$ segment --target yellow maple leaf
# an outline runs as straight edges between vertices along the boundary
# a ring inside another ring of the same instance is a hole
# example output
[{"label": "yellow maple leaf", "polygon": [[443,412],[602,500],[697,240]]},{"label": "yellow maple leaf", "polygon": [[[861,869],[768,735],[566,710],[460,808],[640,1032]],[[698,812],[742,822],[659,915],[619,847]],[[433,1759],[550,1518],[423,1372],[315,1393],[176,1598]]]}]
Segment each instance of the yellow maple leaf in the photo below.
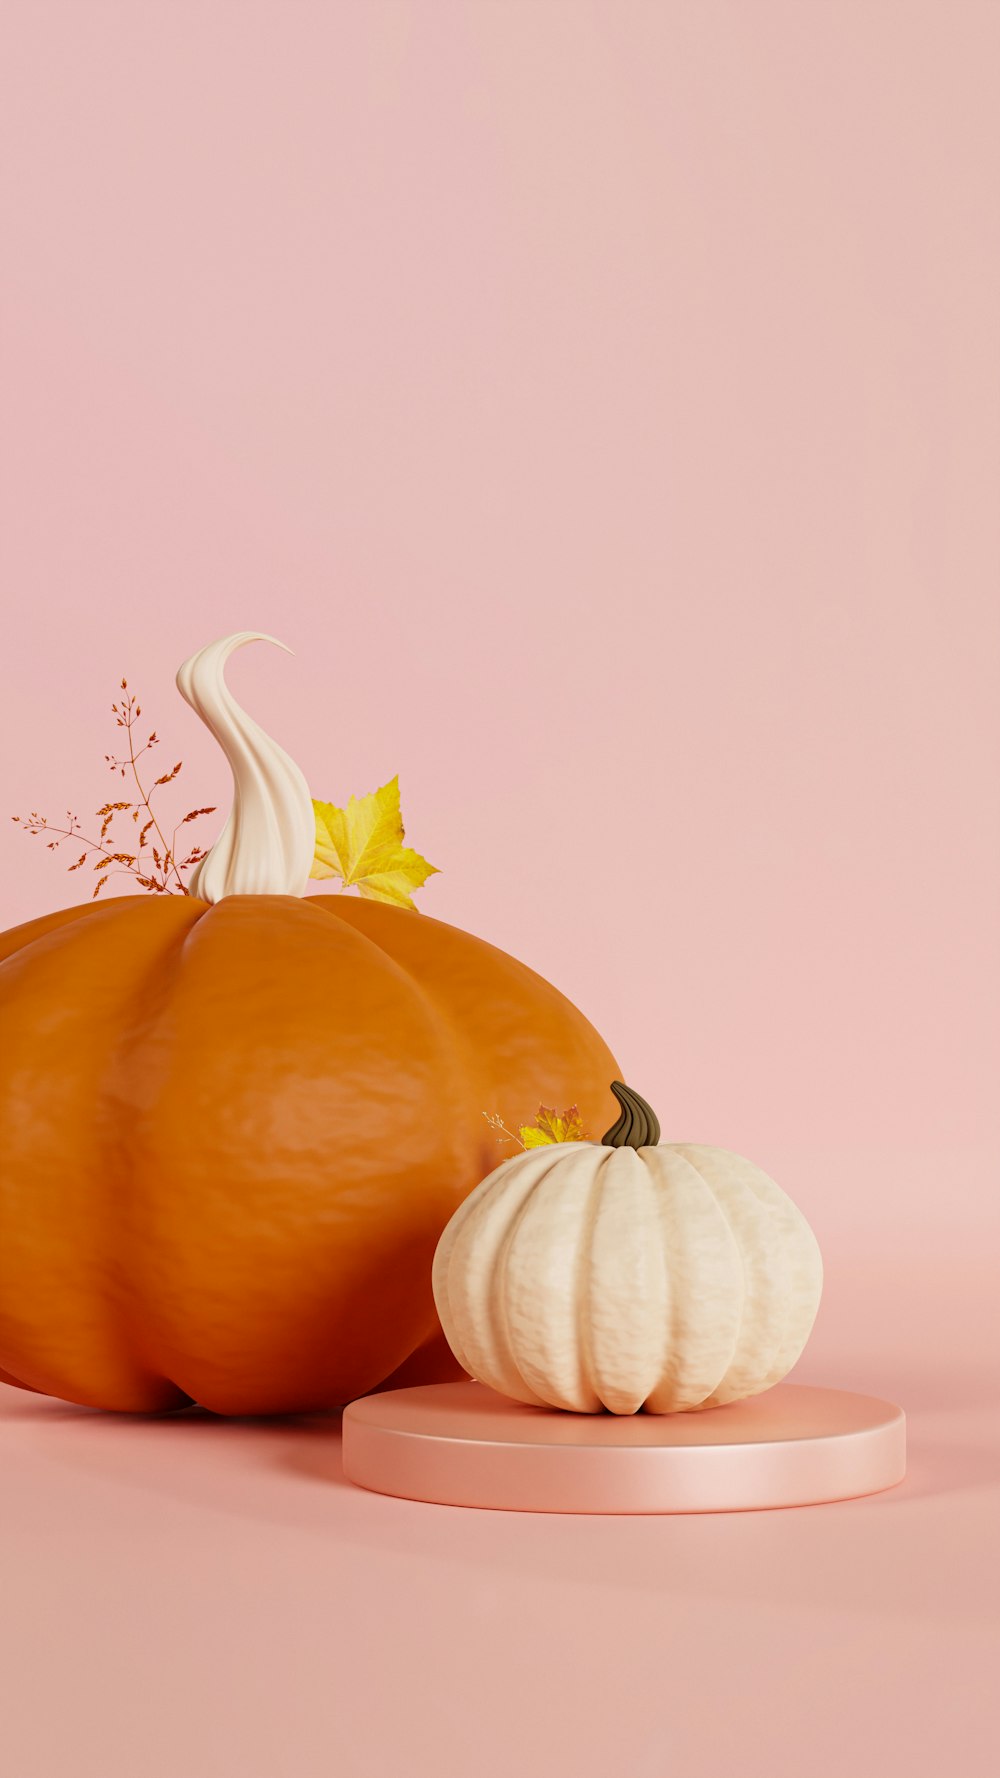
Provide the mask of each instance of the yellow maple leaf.
[{"label": "yellow maple leaf", "polygon": [[586,1140],[578,1107],[574,1104],[560,1114],[553,1109],[540,1105],[534,1123],[519,1126],[518,1134],[526,1149],[549,1144]]},{"label": "yellow maple leaf", "polygon": [[411,848],[404,845],[398,775],[381,788],[361,798],[350,797],[346,809],[313,799],[316,821],[316,850],[310,876],[316,879],[341,878],[345,888],[356,887],[361,896],[415,910],[410,891],[419,888],[436,869]]}]

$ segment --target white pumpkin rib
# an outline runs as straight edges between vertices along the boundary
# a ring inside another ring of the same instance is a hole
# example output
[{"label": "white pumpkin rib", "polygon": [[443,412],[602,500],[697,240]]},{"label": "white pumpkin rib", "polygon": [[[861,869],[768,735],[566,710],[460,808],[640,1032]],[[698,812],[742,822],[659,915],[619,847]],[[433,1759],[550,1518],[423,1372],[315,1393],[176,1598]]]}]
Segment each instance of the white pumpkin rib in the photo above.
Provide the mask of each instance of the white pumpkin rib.
[{"label": "white pumpkin rib", "polygon": [[808,1220],[795,1202],[764,1172],[753,1163],[748,1163],[755,1189],[763,1188],[781,1214],[783,1236],[788,1242],[791,1254],[791,1278],[787,1311],[774,1367],[766,1382],[768,1387],[788,1374],[800,1356],[812,1331],[822,1297],[823,1265],[819,1244]]},{"label": "white pumpkin rib", "polygon": [[546,1407],[549,1403],[534,1390],[519,1366],[512,1339],[506,1297],[507,1262],[511,1243],[530,1201],[530,1189],[508,1220],[502,1224],[502,1234],[492,1278],[487,1286],[485,1309],[489,1316],[495,1356],[495,1370],[493,1374],[477,1373],[482,1381],[513,1399],[532,1406]]},{"label": "white pumpkin rib", "polygon": [[593,1247],[596,1227],[613,1151],[609,1148],[594,1155],[594,1170],[587,1189],[586,1208],[580,1231],[575,1271],[575,1284],[572,1298],[575,1316],[575,1338],[583,1387],[594,1395],[599,1406],[607,1405],[595,1379],[592,1342]]},{"label": "white pumpkin rib", "polygon": [[657,1188],[658,1236],[667,1261],[668,1287],[667,1313],[659,1378],[646,1401],[647,1410],[656,1413],[690,1410],[703,1405],[725,1377],[738,1341],[745,1298],[745,1276],[739,1242],[726,1214],[698,1171],[679,1149],[667,1144],[644,1151]]},{"label": "white pumpkin rib", "polygon": [[442,1233],[433,1257],[431,1283],[436,1309],[450,1346],[457,1360],[471,1376],[475,1372],[464,1342],[460,1326],[462,1318],[457,1312],[452,1300],[462,1274],[452,1267],[452,1258],[457,1240],[471,1215],[503,1182],[516,1157],[512,1157],[477,1184],[457,1208]]},{"label": "white pumpkin rib", "polygon": [[468,1216],[488,1193],[492,1193],[505,1179],[511,1170],[524,1157],[515,1156],[509,1158],[483,1178],[459,1204],[443,1230],[435,1252],[432,1268],[432,1287],[436,1295],[437,1280],[446,1278],[456,1239]]},{"label": "white pumpkin rib", "polygon": [[607,1151],[608,1158],[599,1166],[592,1188],[592,1212],[584,1254],[585,1264],[579,1292],[578,1325],[589,1384],[605,1407],[617,1415],[637,1412],[660,1379],[663,1357],[663,1329],[667,1321],[668,1280],[666,1255],[659,1236],[657,1188],[641,1152],[626,1147]]},{"label": "white pumpkin rib", "polygon": [[743,1158],[725,1150],[684,1145],[681,1150],[714,1196],[734,1230],[744,1264],[746,1291],[742,1320],[733,1356],[727,1371],[704,1405],[715,1406],[761,1392],[774,1368],[780,1344],[785,1303],[787,1299],[787,1254],[782,1243],[772,1239],[773,1212],[771,1204],[749,1187]]},{"label": "white pumpkin rib", "polygon": [[760,1254],[766,1254],[766,1242],[757,1240],[763,1207],[751,1193],[753,1208],[748,1216],[739,1193],[726,1192],[717,1179],[713,1181],[699,1164],[701,1152],[699,1145],[685,1145],[681,1150],[719,1207],[733,1233],[743,1266],[745,1287],[740,1325],[730,1362],[723,1376],[700,1406],[710,1408],[757,1393],[760,1379],[764,1372],[760,1357],[760,1342],[769,1337],[768,1292],[762,1288]]},{"label": "white pumpkin rib", "polygon": [[512,1386],[504,1391],[527,1404],[548,1407],[553,1405],[550,1392],[543,1393],[535,1387],[536,1368],[526,1361],[511,1304],[511,1257],[535,1203],[537,1193],[547,1185],[561,1169],[567,1147],[571,1147],[571,1158],[575,1157],[577,1144],[552,1144],[544,1147],[528,1161],[522,1157],[520,1168],[530,1167],[530,1185],[513,1210],[508,1212],[503,1240],[500,1247],[488,1304],[498,1348],[502,1353],[505,1374],[514,1379]]},{"label": "white pumpkin rib", "polygon": [[508,1246],[536,1186],[554,1164],[550,1153],[530,1157],[518,1156],[483,1183],[488,1189],[470,1194],[470,1210],[461,1222],[449,1254],[446,1291],[449,1319],[462,1353],[461,1360],[471,1375],[510,1397],[541,1406],[541,1401],[520,1372],[513,1355],[503,1306],[505,1261]]},{"label": "white pumpkin rib", "polygon": [[589,1172],[594,1146],[561,1144],[551,1170],[534,1186],[504,1247],[501,1295],[505,1310],[510,1353],[519,1373],[533,1393],[548,1405],[579,1412],[595,1412],[601,1405],[583,1370],[577,1330],[576,1280],[579,1272],[579,1254],[589,1207],[589,1193],[578,1190],[581,1166]]},{"label": "white pumpkin rib", "polygon": [[[782,1251],[786,1266],[786,1284],[779,1314],[776,1318],[777,1335],[773,1361],[760,1387],[765,1390],[787,1375],[801,1354],[814,1324],[822,1292],[822,1261],[818,1244],[808,1221],[796,1204],[772,1178],[754,1162],[741,1159],[742,1181],[769,1210],[772,1230],[771,1249]],[[713,1154],[727,1151],[707,1150]]]}]

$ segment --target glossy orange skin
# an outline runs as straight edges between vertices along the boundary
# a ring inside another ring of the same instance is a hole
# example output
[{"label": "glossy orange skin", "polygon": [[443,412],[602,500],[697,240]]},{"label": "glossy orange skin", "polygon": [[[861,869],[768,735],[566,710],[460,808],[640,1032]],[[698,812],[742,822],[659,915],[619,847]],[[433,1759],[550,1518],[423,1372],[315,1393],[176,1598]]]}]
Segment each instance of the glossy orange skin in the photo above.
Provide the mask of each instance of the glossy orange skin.
[{"label": "glossy orange skin", "polygon": [[609,1084],[619,1073],[611,1052],[578,1010],[538,975],[489,944],[425,915],[331,893],[312,897],[232,896],[213,906],[190,897],[122,898],[59,912],[0,935],[0,1379],[78,1403],[124,1411],[164,1411],[195,1401],[221,1414],[268,1414],[334,1407],[389,1382],[431,1382],[460,1374],[439,1330],[431,1292],[431,1261],[439,1234],[461,1199],[515,1147],[498,1145],[482,1114],[499,1110],[509,1127],[534,1115],[537,1105],[579,1103],[587,1132],[598,1136],[618,1115]]}]

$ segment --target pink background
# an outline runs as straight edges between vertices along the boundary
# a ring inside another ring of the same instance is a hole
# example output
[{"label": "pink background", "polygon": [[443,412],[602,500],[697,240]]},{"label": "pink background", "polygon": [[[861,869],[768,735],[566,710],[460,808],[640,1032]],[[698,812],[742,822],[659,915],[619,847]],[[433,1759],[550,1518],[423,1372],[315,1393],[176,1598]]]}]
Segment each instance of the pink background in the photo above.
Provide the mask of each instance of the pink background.
[{"label": "pink background", "polygon": [[[826,1300],[798,1377],[897,1398],[911,1417],[911,1477],[891,1496],[847,1506],[702,1521],[559,1521],[406,1506],[338,1486],[331,1426],[135,1425],[4,1393],[5,1745],[16,1778],[434,1774],[701,1775],[986,1774],[996,1549],[996,1303],[1000,828],[996,798],[1000,427],[1000,139],[995,100],[1000,8],[972,0],[869,0],[867,5],[426,0],[425,4],[8,0],[2,11],[2,581],[6,601],[2,792],[8,813],[88,811],[111,795],[109,705],[124,672],[183,772],[176,809],[227,798],[226,767],[172,688],[176,665],[198,645],[236,628],[269,629],[297,652],[249,649],[231,665],[233,689],[304,767],[315,794],[338,801],[400,772],[409,838],[442,870],[420,895],[423,910],[487,936],[548,975],[593,1018],[672,1136],[750,1152],[790,1190],[812,1221],[827,1260]],[[3,925],[72,902],[83,879],[3,821]]]}]

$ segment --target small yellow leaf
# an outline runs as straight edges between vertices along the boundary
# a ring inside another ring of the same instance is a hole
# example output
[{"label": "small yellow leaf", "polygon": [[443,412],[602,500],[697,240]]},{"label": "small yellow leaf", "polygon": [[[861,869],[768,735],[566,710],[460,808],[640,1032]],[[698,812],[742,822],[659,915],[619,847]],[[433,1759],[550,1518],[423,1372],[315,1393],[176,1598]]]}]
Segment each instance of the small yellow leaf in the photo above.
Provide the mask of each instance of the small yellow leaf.
[{"label": "small yellow leaf", "polygon": [[533,1125],[520,1125],[518,1133],[526,1149],[551,1144],[587,1140],[577,1105],[572,1105],[561,1114],[552,1109],[540,1105]]},{"label": "small yellow leaf", "polygon": [[411,848],[405,846],[397,776],[382,787],[362,798],[351,797],[345,809],[313,799],[316,819],[316,850],[310,876],[315,879],[341,878],[346,888],[355,887],[364,897],[415,910],[410,891],[419,888],[436,869]]}]

